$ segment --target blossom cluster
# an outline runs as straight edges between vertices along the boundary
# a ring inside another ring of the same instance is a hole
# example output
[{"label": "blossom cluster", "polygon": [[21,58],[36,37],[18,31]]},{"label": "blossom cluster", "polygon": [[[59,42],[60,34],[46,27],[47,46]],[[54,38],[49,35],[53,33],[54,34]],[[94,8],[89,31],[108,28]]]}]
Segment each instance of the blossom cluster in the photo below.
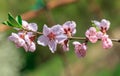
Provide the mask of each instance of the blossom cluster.
[{"label": "blossom cluster", "polygon": [[[38,32],[38,27],[36,23],[29,23],[23,20],[22,21],[22,28],[14,27],[18,32],[19,33],[12,33],[11,36],[7,37],[10,38],[8,39],[14,42],[18,48],[21,47],[23,47],[26,51],[27,53],[27,51],[34,52],[36,49],[36,44],[43,46],[48,46],[52,53],[54,53],[56,51],[58,43],[60,45],[61,45],[64,51],[69,51],[69,46],[70,38],[71,38],[75,35],[76,31],[76,23],[73,21],[68,21],[61,25],[58,24],[51,27],[49,27],[46,25],[43,26],[43,30],[42,32]],[[82,43],[81,43],[78,41],[73,41],[74,48],[75,52],[78,57],[84,57],[86,54],[87,48],[87,44],[90,40],[91,43],[95,43],[99,40],[102,41],[102,47],[106,49],[111,48],[113,45],[111,39],[110,39],[108,34],[107,33],[108,30],[110,26],[110,22],[108,20],[104,19],[102,19],[101,22],[97,21],[96,20],[92,21],[95,26],[93,28],[93,26],[88,29],[85,34],[85,36],[86,36],[84,40],[86,40]],[[37,39],[37,43],[35,42]]]}]

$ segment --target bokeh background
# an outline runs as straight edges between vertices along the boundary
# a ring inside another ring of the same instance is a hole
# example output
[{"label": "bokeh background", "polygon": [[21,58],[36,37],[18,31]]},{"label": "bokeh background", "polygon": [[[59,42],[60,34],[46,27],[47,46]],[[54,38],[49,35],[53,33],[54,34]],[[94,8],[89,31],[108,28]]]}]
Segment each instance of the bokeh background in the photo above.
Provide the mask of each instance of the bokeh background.
[{"label": "bokeh background", "polygon": [[[0,25],[0,76],[120,76],[120,43],[117,43],[113,42],[114,46],[110,49],[106,50],[102,48],[101,43],[100,41],[94,44],[89,43],[86,57],[82,58],[78,58],[75,54],[73,45],[70,45],[70,49],[69,52],[62,52],[62,51],[59,45],[58,44],[58,49],[54,54],[50,52],[49,48],[48,47],[38,46],[37,44],[37,49],[34,53],[28,52],[24,52],[26,51],[22,48],[16,48],[14,44],[13,43],[9,41],[7,37],[11,34],[11,32],[15,31],[1,24]],[[91,20],[100,20],[103,18],[110,20],[111,24],[110,31],[109,29],[108,33],[110,36],[110,38],[115,38],[120,39],[120,0],[0,0],[0,23],[1,23],[7,19],[7,15],[10,11],[14,16],[18,15],[22,15],[23,19],[27,20],[29,22],[34,22],[38,24],[39,30],[40,31],[42,31],[42,28],[44,24],[51,26],[55,24],[62,24],[67,21],[72,20],[76,22],[77,26],[77,32],[75,36],[84,36],[85,31],[89,28],[91,24]],[[72,44],[72,41],[69,43]],[[63,2],[66,1],[65,3]],[[58,6],[55,5],[60,5]]]}]

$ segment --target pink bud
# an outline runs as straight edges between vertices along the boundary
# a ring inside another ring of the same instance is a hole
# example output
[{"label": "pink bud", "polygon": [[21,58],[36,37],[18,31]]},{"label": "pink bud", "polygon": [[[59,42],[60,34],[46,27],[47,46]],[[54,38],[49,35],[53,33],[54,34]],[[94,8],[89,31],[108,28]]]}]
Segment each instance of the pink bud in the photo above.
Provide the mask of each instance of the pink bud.
[{"label": "pink bud", "polygon": [[111,39],[107,36],[109,35],[104,35],[102,38],[102,44],[103,48],[107,49],[112,47],[113,45]]},{"label": "pink bud", "polygon": [[95,43],[96,43],[98,39],[97,36],[96,28],[94,27],[90,27],[86,32],[85,34],[87,38],[88,38],[90,42]]},{"label": "pink bud", "polygon": [[82,42],[82,44],[76,41],[74,41],[73,44],[75,46],[74,50],[75,48],[75,52],[78,57],[84,57],[86,54],[87,47],[84,42],[83,44]]}]

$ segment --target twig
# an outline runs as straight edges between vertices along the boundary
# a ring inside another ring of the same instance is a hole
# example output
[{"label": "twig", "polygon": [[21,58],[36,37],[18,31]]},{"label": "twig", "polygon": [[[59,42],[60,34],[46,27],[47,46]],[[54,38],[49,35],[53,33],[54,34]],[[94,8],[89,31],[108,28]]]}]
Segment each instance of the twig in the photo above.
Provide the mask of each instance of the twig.
[{"label": "twig", "polygon": [[[86,40],[86,38],[84,37],[71,37],[67,39],[71,40]],[[110,39],[114,42],[120,42],[120,39],[112,39],[112,38]],[[100,39],[99,38],[99,40],[100,40]]]}]

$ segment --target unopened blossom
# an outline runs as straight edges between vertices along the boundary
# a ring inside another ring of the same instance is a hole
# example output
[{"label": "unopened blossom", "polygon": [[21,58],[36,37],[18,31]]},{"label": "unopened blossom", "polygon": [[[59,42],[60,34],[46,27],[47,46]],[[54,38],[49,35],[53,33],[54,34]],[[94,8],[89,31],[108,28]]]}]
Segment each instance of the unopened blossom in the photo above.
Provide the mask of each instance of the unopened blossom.
[{"label": "unopened blossom", "polygon": [[95,43],[96,43],[98,39],[97,34],[96,28],[94,27],[90,27],[86,32],[85,34],[87,38],[88,38],[90,42]]},{"label": "unopened blossom", "polygon": [[53,54],[55,50],[56,52],[57,43],[60,43],[67,39],[67,35],[66,37],[62,32],[62,27],[60,25],[56,25],[50,28],[49,28],[45,25],[44,24],[43,31],[43,35],[39,37],[37,42],[38,42],[39,45],[46,46],[48,45],[50,50],[51,50],[51,51]]},{"label": "unopened blossom", "polygon": [[109,35],[105,35],[103,36],[102,37],[102,44],[103,48],[107,49],[112,47],[113,45],[113,44],[111,40],[108,36]]},{"label": "unopened blossom", "polygon": [[[76,23],[73,21],[68,21],[64,23],[62,27],[63,29],[63,33],[68,37],[69,37],[73,36],[76,32]],[[63,40],[65,41],[61,43],[62,45],[62,47],[64,51],[68,51],[69,49],[69,40],[67,39],[65,40]]]},{"label": "unopened blossom", "polygon": [[106,20],[107,19],[102,19],[101,22],[95,20],[93,21],[95,25],[99,27],[99,28],[103,33],[107,33],[105,32],[109,29],[110,25],[110,21]]},{"label": "unopened blossom", "polygon": [[76,41],[74,41],[73,44],[75,47],[74,47],[76,55],[79,57],[84,57],[86,54],[87,47],[85,43],[82,43],[82,44]]},{"label": "unopened blossom", "polygon": [[29,23],[23,20],[22,23],[23,28],[28,30],[36,32],[38,29],[37,24],[35,23]]}]

